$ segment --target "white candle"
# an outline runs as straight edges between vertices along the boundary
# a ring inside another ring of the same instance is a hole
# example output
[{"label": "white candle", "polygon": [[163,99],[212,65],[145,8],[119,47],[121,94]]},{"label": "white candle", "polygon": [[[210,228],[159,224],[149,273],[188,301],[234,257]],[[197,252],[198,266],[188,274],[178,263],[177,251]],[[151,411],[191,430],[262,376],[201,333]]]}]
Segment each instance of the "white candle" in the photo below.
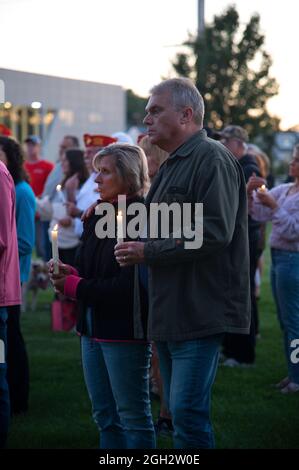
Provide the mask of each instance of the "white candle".
[{"label": "white candle", "polygon": [[56,190],[58,194],[59,198],[62,203],[65,203],[66,202],[65,199],[64,195],[62,191],[62,187],[61,184],[59,184],[56,186]]},{"label": "white candle", "polygon": [[123,222],[123,218],[122,213],[123,212],[119,211],[117,217],[117,242],[119,243],[123,242],[124,237]]},{"label": "white candle", "polygon": [[267,189],[265,185],[263,184],[259,189],[258,187],[258,192],[264,193],[267,192]]},{"label": "white candle", "polygon": [[54,274],[58,274],[59,272],[59,266],[58,261],[59,261],[58,242],[58,225],[56,224],[51,232],[52,246],[52,256],[54,264]]}]

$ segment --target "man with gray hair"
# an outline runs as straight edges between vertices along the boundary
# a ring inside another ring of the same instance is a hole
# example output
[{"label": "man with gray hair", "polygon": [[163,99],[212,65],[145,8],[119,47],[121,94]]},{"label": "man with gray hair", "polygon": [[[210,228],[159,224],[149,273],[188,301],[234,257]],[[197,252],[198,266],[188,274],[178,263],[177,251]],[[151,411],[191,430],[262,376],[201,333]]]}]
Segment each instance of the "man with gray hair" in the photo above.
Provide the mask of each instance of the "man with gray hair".
[{"label": "man with gray hair", "polygon": [[[200,93],[189,79],[178,78],[164,81],[153,88],[146,109],[145,122],[151,143],[155,144],[170,154],[161,167],[150,189],[146,202],[150,214],[150,204],[163,202],[169,205],[175,202],[182,207],[191,205],[192,215],[190,229],[196,227],[196,204],[203,203],[203,234],[201,246],[190,250],[185,233],[178,238],[172,231],[172,220],[169,224],[169,236],[143,241],[120,243],[115,248],[116,258],[121,266],[139,263],[139,280],[136,284],[134,323],[136,338],[142,338],[146,336],[157,344],[164,387],[165,399],[173,419],[175,448],[214,448],[214,439],[210,416],[210,396],[217,369],[220,346],[225,332],[248,333],[250,321],[246,186],[240,166],[227,149],[220,143],[208,138],[203,128],[204,104]],[[144,294],[144,266],[148,267],[148,287],[149,309],[147,322],[142,319],[139,310],[140,297]]]}]

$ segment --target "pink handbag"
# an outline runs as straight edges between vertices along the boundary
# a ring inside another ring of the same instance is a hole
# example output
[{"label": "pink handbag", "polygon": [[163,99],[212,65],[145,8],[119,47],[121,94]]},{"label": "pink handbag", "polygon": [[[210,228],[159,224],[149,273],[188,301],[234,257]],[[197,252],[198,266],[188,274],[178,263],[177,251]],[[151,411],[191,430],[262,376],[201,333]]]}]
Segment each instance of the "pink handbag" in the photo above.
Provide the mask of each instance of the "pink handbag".
[{"label": "pink handbag", "polygon": [[69,331],[75,326],[76,322],[76,318],[77,306],[76,302],[71,301],[67,300],[59,301],[61,300],[55,300],[52,302],[51,315],[52,331]]}]

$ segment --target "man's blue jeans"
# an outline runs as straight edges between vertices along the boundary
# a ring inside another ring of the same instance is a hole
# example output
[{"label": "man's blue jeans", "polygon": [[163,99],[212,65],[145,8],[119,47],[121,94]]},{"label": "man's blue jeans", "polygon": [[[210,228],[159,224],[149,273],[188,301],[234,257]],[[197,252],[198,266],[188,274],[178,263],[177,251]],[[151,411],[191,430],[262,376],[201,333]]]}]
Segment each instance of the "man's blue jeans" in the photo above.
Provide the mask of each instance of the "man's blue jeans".
[{"label": "man's blue jeans", "polygon": [[149,387],[149,373],[151,349],[149,344],[112,342],[96,342],[85,336],[81,336],[81,345],[83,368],[86,385],[92,405],[94,419],[100,431],[100,448],[111,449],[138,449],[155,448],[155,434],[152,420]]},{"label": "man's blue jeans", "polygon": [[273,294],[277,309],[278,318],[283,331],[284,341],[284,346],[287,362],[288,370],[288,374],[291,381],[299,384],[299,363],[296,364],[291,361],[291,355],[293,350],[290,343],[295,339],[299,340],[299,253],[283,250],[272,249],[271,281]]},{"label": "man's blue jeans", "polygon": [[7,367],[6,361],[7,341],[7,309],[4,307],[0,307],[0,373],[0,448],[4,448],[7,437],[9,423],[10,417],[10,411],[9,392],[8,385],[6,377]]},{"label": "man's blue jeans", "polygon": [[163,383],[164,398],[167,406],[171,413],[174,427],[174,448],[191,448],[198,449],[214,447],[214,437],[210,419],[210,398],[211,390],[216,374],[220,348],[224,335],[216,335],[200,339],[177,342],[156,342],[158,352]]}]

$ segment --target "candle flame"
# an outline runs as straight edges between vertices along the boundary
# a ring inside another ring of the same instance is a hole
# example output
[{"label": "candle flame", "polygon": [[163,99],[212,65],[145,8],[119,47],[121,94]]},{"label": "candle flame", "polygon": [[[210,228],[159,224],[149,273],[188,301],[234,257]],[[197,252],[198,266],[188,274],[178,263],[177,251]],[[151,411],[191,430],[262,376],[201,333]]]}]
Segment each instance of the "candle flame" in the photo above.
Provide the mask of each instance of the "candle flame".
[{"label": "candle flame", "polygon": [[62,186],[60,185],[62,184],[58,184],[56,187],[56,191],[61,191]]},{"label": "candle flame", "polygon": [[118,211],[118,217],[122,217],[122,211]]},{"label": "candle flame", "polygon": [[267,187],[263,184],[261,187],[261,189],[263,192],[266,188]]},{"label": "candle flame", "polygon": [[53,231],[58,231],[58,224],[57,224],[53,227]]}]

